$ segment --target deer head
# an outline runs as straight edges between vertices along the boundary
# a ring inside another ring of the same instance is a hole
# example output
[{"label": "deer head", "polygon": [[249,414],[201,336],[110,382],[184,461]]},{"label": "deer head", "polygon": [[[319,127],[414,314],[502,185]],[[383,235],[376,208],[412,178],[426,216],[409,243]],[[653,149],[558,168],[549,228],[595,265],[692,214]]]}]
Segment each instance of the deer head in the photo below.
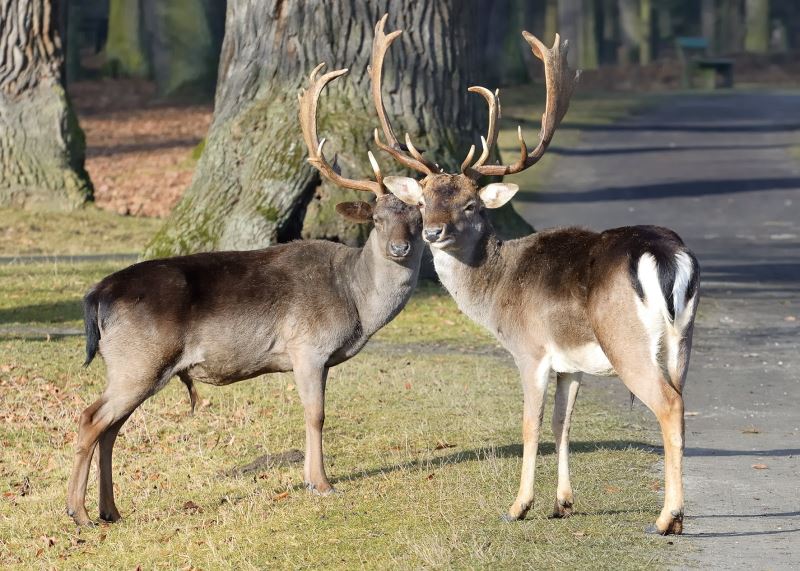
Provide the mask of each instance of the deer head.
[{"label": "deer head", "polygon": [[521,155],[515,162],[505,165],[486,164],[496,143],[499,130],[500,102],[498,93],[479,86],[471,87],[469,91],[481,95],[487,102],[489,109],[488,131],[486,137],[481,137],[482,152],[474,162],[475,146],[471,147],[457,174],[446,174],[436,163],[425,158],[414,146],[407,133],[404,146],[399,143],[387,118],[381,95],[381,78],[383,59],[388,47],[402,32],[398,30],[386,35],[384,31],[386,15],[376,25],[371,68],[372,94],[384,135],[388,142],[383,143],[376,128],[374,135],[377,146],[405,166],[421,173],[423,177],[418,180],[410,177],[388,176],[381,181],[392,193],[407,204],[419,207],[423,218],[423,238],[435,248],[444,249],[457,248],[465,242],[473,242],[490,227],[485,209],[499,208],[509,201],[518,190],[518,185],[509,183],[494,183],[479,187],[479,179],[485,176],[499,176],[518,173],[536,164],[546,151],[559,124],[567,111],[579,74],[570,70],[567,61],[567,41],[562,41],[557,33],[553,47],[549,48],[527,31],[522,34],[535,56],[544,62],[547,96],[538,145],[530,152],[519,127],[518,134]]}]

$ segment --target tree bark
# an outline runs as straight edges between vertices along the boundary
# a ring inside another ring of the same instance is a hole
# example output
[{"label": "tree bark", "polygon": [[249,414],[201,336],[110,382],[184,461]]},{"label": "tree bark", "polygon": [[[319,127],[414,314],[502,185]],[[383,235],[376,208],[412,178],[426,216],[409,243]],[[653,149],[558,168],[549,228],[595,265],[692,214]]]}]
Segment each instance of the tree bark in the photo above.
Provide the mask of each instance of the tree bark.
[{"label": "tree bark", "polygon": [[767,53],[769,49],[769,0],[746,0],[746,28],[745,47],[746,51],[756,53]]},{"label": "tree bark", "polygon": [[597,2],[600,0],[582,0],[582,5],[580,55],[579,68],[588,70],[597,68],[599,64],[598,45],[596,30]]},{"label": "tree bark", "polygon": [[624,65],[630,64],[633,60],[633,53],[638,49],[641,39],[640,14],[638,0],[618,0],[618,6],[621,41],[618,54],[618,62]]},{"label": "tree bark", "polygon": [[[373,176],[366,154],[377,119],[370,97],[367,68],[375,24],[384,11],[390,13],[387,29],[407,30],[387,55],[384,77],[384,101],[397,133],[409,132],[419,147],[450,171],[458,168],[470,145],[485,127],[485,102],[466,91],[466,87],[481,82],[480,67],[474,65],[481,47],[474,39],[481,13],[459,0],[415,2],[303,1],[231,0],[228,5],[225,34],[218,76],[214,119],[190,189],[146,249],[148,257],[221,249],[251,249],[302,236],[358,243],[366,230],[347,223],[333,212],[335,204],[346,199],[365,199],[364,193],[345,191],[320,182],[320,176],[307,162],[297,116],[297,93],[308,84],[308,74],[320,61],[328,64],[327,70],[348,67],[351,73],[330,86],[321,99],[318,117],[320,135],[329,138],[328,155],[337,152],[343,173],[352,178]],[[402,173],[400,166],[381,153],[377,155],[385,173]],[[522,221],[508,210],[500,214],[518,223]]]},{"label": "tree bark", "polygon": [[63,57],[58,30],[58,17],[53,0],[0,0],[0,205],[37,209],[70,210],[92,198],[91,186],[84,168],[85,141],[62,84]]},{"label": "tree bark", "polygon": [[701,26],[702,36],[707,39],[710,49],[712,53],[717,51],[716,16],[716,0],[701,0]]},{"label": "tree bark", "polygon": [[651,0],[640,0],[640,36],[639,59],[640,65],[645,65],[650,63],[652,59],[652,9]]}]

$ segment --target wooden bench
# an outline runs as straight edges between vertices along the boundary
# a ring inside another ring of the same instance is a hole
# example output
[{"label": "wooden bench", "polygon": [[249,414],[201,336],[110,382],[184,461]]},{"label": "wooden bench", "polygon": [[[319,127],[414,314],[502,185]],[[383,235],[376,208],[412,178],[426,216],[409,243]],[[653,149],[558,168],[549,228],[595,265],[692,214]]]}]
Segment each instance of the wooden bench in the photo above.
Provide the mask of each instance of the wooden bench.
[{"label": "wooden bench", "polygon": [[694,86],[693,76],[697,73],[701,73],[710,78],[706,80],[706,86],[711,88],[720,87],[733,87],[733,68],[734,60],[727,58],[716,58],[708,56],[709,43],[705,37],[677,37],[676,42],[676,51],[682,67],[682,86],[687,89]]}]

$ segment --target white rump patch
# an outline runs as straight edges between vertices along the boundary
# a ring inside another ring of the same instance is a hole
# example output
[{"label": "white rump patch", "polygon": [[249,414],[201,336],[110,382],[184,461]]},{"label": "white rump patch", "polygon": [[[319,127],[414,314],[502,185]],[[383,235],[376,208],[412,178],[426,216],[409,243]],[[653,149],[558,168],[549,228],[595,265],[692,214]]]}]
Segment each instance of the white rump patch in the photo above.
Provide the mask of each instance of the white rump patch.
[{"label": "white rump patch", "polygon": [[637,276],[644,292],[645,299],[643,303],[638,295],[634,292],[638,316],[647,331],[650,347],[650,353],[654,364],[658,364],[658,357],[659,349],[666,325],[670,321],[664,297],[660,285],[656,260],[652,254],[644,253],[639,260],[637,272]]},{"label": "white rump patch", "polygon": [[681,251],[677,253],[675,258],[677,263],[675,278],[672,294],[676,321],[686,308],[686,292],[692,278],[693,270],[692,260],[686,252]]}]

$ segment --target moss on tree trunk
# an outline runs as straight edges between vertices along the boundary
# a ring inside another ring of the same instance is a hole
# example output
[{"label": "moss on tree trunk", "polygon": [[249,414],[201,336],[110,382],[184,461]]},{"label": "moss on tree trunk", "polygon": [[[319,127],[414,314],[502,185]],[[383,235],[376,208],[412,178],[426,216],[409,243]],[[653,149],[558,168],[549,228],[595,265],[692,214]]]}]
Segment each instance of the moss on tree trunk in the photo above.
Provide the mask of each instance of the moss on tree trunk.
[{"label": "moss on tree trunk", "polygon": [[85,140],[61,83],[62,50],[57,30],[57,18],[52,0],[0,0],[0,206],[58,210],[73,209],[92,197],[91,186],[84,168]]},{"label": "moss on tree trunk", "polygon": [[[291,0],[273,4],[258,0],[230,0],[216,92],[214,119],[190,189],[145,251],[148,258],[218,249],[252,249],[299,237],[331,239],[354,244],[364,238],[365,229],[341,221],[332,208],[343,199],[365,199],[365,194],[340,190],[320,181],[319,173],[308,165],[297,116],[297,94],[307,83],[308,74],[319,62],[326,62],[330,69],[348,67],[351,74],[335,83],[321,99],[318,117],[320,136],[329,138],[328,153],[338,152],[342,171],[349,177],[372,177],[367,157],[372,130],[379,124],[369,96],[367,68],[375,23],[390,2],[358,2],[332,3]],[[481,14],[460,1],[431,1],[409,4],[391,3],[389,29],[403,28],[407,32],[388,56],[384,82],[385,103],[398,133],[410,132],[418,145],[448,169],[457,169],[470,146],[485,127],[485,105],[479,97],[467,94],[466,87],[481,82],[474,52],[479,49],[472,36]],[[384,155],[378,157],[384,172],[400,174],[401,168]]]}]

